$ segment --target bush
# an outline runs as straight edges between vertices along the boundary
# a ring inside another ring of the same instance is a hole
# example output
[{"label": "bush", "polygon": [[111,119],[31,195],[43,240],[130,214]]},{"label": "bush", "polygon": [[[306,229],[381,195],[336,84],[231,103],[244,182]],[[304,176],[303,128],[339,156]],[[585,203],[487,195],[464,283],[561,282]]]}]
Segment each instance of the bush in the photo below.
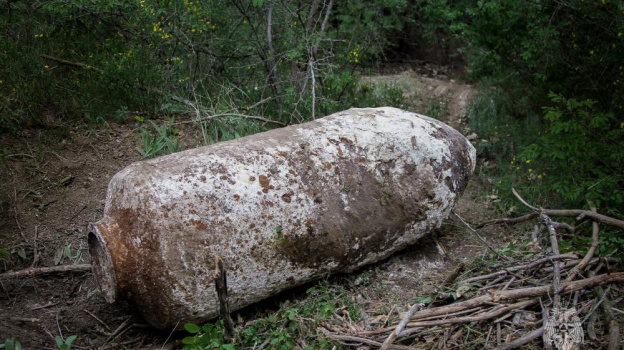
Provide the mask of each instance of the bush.
[{"label": "bush", "polygon": [[525,187],[532,194],[526,198],[534,203],[549,198],[552,206],[586,207],[586,198],[600,205],[600,211],[621,216],[624,182],[622,176],[622,114],[624,110],[624,68],[621,61],[624,53],[624,3],[617,1],[596,1],[574,0],[565,2],[545,0],[531,2],[464,0],[460,1],[434,0],[424,5],[425,27],[431,32],[445,30],[465,45],[461,51],[467,56],[470,76],[474,79],[497,86],[506,99],[491,98],[488,92],[474,104],[470,119],[480,136],[489,141],[481,146],[481,155],[495,159],[501,167],[498,172],[502,194],[510,196],[509,187]]},{"label": "bush", "polygon": [[[14,131],[25,126],[49,125],[61,121],[80,120],[92,124],[116,118],[121,121],[129,114],[170,117],[182,110],[196,118],[198,108],[204,114],[230,113],[260,115],[285,123],[296,123],[322,116],[353,105],[357,94],[357,71],[365,65],[378,60],[389,41],[385,39],[388,32],[400,30],[409,17],[405,15],[408,3],[401,0],[348,1],[340,2],[310,0],[294,3],[257,0],[203,1],[117,1],[52,0],[44,2],[8,2],[8,16],[0,16],[0,32],[5,39],[0,44],[2,81],[0,81],[1,105],[0,128]],[[191,101],[194,107],[189,110],[189,104],[179,101]]]}]

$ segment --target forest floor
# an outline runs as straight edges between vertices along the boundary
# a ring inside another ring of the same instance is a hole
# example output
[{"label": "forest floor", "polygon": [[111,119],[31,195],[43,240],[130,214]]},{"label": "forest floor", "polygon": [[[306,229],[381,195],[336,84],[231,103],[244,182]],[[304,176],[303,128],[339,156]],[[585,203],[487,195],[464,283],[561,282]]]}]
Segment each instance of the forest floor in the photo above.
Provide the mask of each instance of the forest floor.
[{"label": "forest floor", "polygon": [[[98,220],[102,215],[107,186],[112,176],[130,163],[141,160],[135,148],[139,145],[138,126],[132,123],[111,124],[95,129],[80,126],[21,130],[18,135],[1,134],[0,182],[0,247],[12,253],[0,263],[0,272],[21,270],[26,268],[90,263],[86,242],[87,224]],[[84,349],[117,349],[160,348],[171,334],[149,328],[131,304],[123,301],[111,305],[104,302],[91,272],[73,272],[0,279],[0,341],[9,338],[17,338],[26,349],[58,349],[53,337],[77,335],[73,348]],[[338,283],[349,283],[348,289],[354,293],[364,309],[376,308],[382,312],[390,312],[393,307],[404,311],[416,296],[425,295],[439,286],[459,262],[466,262],[469,270],[471,261],[486,252],[486,248],[457,219],[449,218],[441,229],[416,244],[384,261],[357,271],[348,278],[338,277]],[[441,119],[466,134],[470,133],[466,126],[466,108],[471,96],[476,93],[472,86],[452,80],[436,69],[418,73],[410,70],[394,75],[367,77],[366,81],[393,84],[405,89],[406,108]],[[470,222],[481,222],[499,215],[488,193],[487,181],[473,176],[467,189],[457,204],[455,212]],[[486,240],[498,247],[506,245],[516,234],[495,226],[482,231]],[[190,125],[182,127],[180,135],[184,149],[199,146],[201,137]],[[264,309],[275,309],[283,300],[273,300],[259,303],[250,311],[243,311],[239,319],[252,318]],[[122,325],[126,331],[114,340],[106,336]],[[181,337],[174,333],[172,339]]]}]

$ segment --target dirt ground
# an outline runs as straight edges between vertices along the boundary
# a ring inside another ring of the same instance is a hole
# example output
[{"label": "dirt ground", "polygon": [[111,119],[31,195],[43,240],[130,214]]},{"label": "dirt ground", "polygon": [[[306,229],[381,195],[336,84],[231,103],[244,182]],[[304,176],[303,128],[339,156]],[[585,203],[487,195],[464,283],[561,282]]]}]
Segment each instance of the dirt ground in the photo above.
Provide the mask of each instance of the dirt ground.
[{"label": "dirt ground", "polygon": [[[127,165],[141,158],[135,150],[138,141],[137,124],[112,124],[93,130],[83,127],[66,127],[22,130],[19,135],[0,134],[0,247],[12,253],[5,258],[0,272],[21,270],[26,268],[91,263],[86,244],[87,223],[97,221],[102,214],[107,185],[113,175]],[[110,305],[105,302],[90,272],[72,272],[5,279],[0,279],[0,339],[17,338],[26,349],[58,349],[53,337],[77,335],[74,349],[120,349],[159,348],[171,334],[150,329],[130,303],[120,302]],[[482,244],[466,231],[458,220],[449,219],[440,231],[385,261],[356,273],[355,285],[361,285],[359,292],[364,307],[405,308],[414,296],[433,290],[449,274],[459,261],[469,262],[485,250]],[[367,78],[372,80],[393,82],[407,88],[405,98],[413,111],[421,112],[439,102],[442,119],[463,132],[468,132],[464,124],[466,105],[475,91],[471,86],[454,81],[437,72],[428,76],[409,70],[394,76]],[[497,215],[486,194],[487,188],[474,177],[454,211],[470,222],[479,222]],[[185,150],[199,145],[197,131],[188,126],[182,129],[181,138]],[[509,235],[494,226],[483,235],[495,245],[504,245]],[[106,334],[130,323],[134,325],[113,342]]]}]

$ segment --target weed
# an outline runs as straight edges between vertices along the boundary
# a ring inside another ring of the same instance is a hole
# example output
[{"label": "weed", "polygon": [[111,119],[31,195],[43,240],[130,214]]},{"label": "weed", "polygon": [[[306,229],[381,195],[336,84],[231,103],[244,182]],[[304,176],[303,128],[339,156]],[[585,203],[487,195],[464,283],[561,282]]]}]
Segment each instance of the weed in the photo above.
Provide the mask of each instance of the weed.
[{"label": "weed", "polygon": [[195,324],[187,323],[184,326],[185,330],[193,335],[182,340],[185,349],[196,350],[210,349],[229,350],[233,350],[234,348],[233,344],[222,344],[223,334],[223,321],[220,320],[213,324],[207,323],[201,327]]},{"label": "weed", "polygon": [[23,349],[20,342],[14,339],[7,339],[3,342],[5,343],[0,343],[0,349],[9,350],[21,350]]},{"label": "weed", "polygon": [[61,336],[56,336],[55,339],[57,345],[59,350],[70,350],[71,348],[71,344],[75,341],[77,337],[76,335],[73,335],[68,337],[68,338],[64,340]]},{"label": "weed", "polygon": [[72,244],[70,243],[65,246],[60,248],[56,250],[54,261],[55,265],[62,264],[66,257],[75,265],[79,263],[81,259],[82,255],[82,248],[77,248],[75,253],[73,253],[72,248]]},{"label": "weed", "polygon": [[173,128],[171,128],[165,123],[161,128],[154,122],[150,120],[153,130],[153,131],[143,125],[140,132],[140,137],[141,147],[137,147],[136,149],[141,155],[143,159],[153,158],[159,155],[163,155],[177,152],[180,150],[179,139],[177,135],[177,131]]},{"label": "weed", "polygon": [[[326,321],[339,311],[344,315],[359,315],[359,309],[342,288],[337,286],[331,286],[324,283],[320,283],[306,291],[307,298],[292,305],[285,306],[274,314],[248,323],[244,327],[239,327],[235,344],[239,344],[244,347],[259,347],[262,343],[266,348],[285,350],[300,348],[306,350],[339,348],[338,344],[329,339],[317,334],[316,329],[319,323]],[[234,344],[223,344],[223,322],[220,320],[214,323],[208,323],[202,326],[191,324],[184,325],[187,332],[191,335],[183,339],[184,348],[192,350],[225,350],[234,349]],[[297,344],[308,344],[301,347]]]},{"label": "weed", "polygon": [[443,97],[441,98],[435,98],[428,101],[425,107],[424,114],[432,118],[440,120],[448,116],[449,114],[448,101]]}]

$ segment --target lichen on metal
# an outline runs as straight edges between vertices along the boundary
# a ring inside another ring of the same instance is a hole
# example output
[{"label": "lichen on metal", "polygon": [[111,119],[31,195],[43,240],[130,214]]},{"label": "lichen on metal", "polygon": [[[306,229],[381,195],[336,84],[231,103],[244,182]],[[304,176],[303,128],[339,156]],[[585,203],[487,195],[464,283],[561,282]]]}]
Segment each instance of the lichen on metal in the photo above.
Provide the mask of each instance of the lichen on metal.
[{"label": "lichen on metal", "polygon": [[92,233],[98,239],[90,239],[91,252],[110,259],[97,258],[96,276],[105,295],[115,296],[108,288],[115,287],[117,296],[133,299],[147,320],[156,327],[165,329],[187,321],[201,322],[218,315],[217,298],[212,279],[214,256],[220,254],[226,266],[231,309],[235,310],[297,285],[337,272],[347,272],[384,258],[414,242],[441,225],[465,187],[475,164],[475,149],[459,132],[434,119],[393,108],[350,109],[309,123],[288,127],[132,164],[114,176],[109,185],[103,219],[93,225]]}]

